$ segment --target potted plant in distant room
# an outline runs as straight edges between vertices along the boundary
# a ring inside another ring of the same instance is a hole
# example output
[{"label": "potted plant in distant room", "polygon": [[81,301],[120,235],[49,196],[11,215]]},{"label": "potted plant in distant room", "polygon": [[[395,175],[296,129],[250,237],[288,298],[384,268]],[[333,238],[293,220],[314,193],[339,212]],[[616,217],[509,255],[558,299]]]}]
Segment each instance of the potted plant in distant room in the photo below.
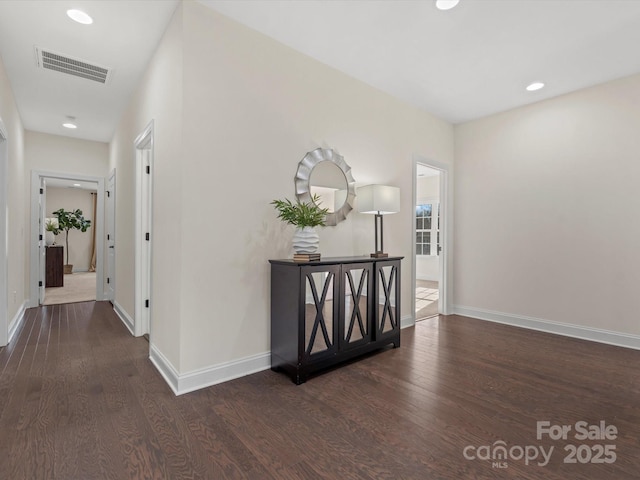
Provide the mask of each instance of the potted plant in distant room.
[{"label": "potted plant in distant room", "polygon": [[55,245],[55,237],[60,231],[58,227],[57,219],[53,218],[47,218],[45,224],[45,242],[47,246]]},{"label": "potted plant in distant room", "polygon": [[58,230],[65,232],[66,263],[64,266],[64,274],[71,274],[74,266],[69,264],[69,230],[76,229],[85,232],[91,226],[91,221],[84,218],[82,210],[78,209],[71,211],[67,211],[62,208],[53,212],[53,214],[57,216],[58,222]]},{"label": "potted plant in distant room", "polygon": [[292,202],[288,199],[271,201],[278,213],[278,217],[283,221],[296,227],[296,231],[293,238],[293,247],[296,254],[313,254],[318,251],[319,241],[319,236],[314,227],[325,225],[325,219],[328,209],[319,207],[320,199],[316,194],[309,203]]}]

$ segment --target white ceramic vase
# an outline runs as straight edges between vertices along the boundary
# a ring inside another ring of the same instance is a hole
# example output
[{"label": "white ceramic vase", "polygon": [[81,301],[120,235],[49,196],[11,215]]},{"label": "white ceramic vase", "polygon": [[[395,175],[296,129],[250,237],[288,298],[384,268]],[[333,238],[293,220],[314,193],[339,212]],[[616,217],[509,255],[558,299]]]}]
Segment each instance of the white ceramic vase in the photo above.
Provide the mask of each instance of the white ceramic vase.
[{"label": "white ceramic vase", "polygon": [[297,228],[293,237],[293,248],[296,253],[313,253],[317,252],[319,245],[319,236],[314,227],[306,227],[302,228]]},{"label": "white ceramic vase", "polygon": [[55,236],[53,232],[51,231],[45,231],[45,242],[47,246],[50,246],[54,244],[55,242]]}]

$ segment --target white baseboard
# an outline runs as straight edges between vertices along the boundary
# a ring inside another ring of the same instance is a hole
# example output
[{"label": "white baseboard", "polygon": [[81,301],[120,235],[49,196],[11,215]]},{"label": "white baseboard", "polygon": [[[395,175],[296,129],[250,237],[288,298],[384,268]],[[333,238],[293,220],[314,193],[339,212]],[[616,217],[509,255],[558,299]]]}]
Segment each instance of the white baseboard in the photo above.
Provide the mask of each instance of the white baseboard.
[{"label": "white baseboard", "polygon": [[113,301],[113,307],[116,314],[131,333],[134,336],[134,321],[118,302]]},{"label": "white baseboard", "polygon": [[439,278],[438,276],[422,275],[418,275],[417,273],[416,278],[417,280],[432,281],[439,282]]},{"label": "white baseboard", "polygon": [[179,374],[168,359],[152,344],[150,344],[150,351],[149,358],[150,360],[165,380],[175,395],[179,395]]},{"label": "white baseboard", "polygon": [[413,315],[406,315],[402,317],[401,318],[400,325],[401,329],[407,328],[415,325],[415,319]]},{"label": "white baseboard", "polygon": [[183,374],[179,374],[175,368],[163,354],[152,344],[150,348],[150,359],[176,395],[180,395],[255,373],[271,368],[270,352],[251,356],[201,369]]},{"label": "white baseboard", "polygon": [[460,315],[493,322],[576,338],[591,341],[640,350],[640,336],[594,328],[546,320],[533,317],[511,314],[457,305],[453,307],[453,314]]},{"label": "white baseboard", "polygon": [[8,333],[8,338],[7,342],[10,343],[17,332],[22,323],[24,319],[24,315],[28,301],[24,301],[9,324]]}]

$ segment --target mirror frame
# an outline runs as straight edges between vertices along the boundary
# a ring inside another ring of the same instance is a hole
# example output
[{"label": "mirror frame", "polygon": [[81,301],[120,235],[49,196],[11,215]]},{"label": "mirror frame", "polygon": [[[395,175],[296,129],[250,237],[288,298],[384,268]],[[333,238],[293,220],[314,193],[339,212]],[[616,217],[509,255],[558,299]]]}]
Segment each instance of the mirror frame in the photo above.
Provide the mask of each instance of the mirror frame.
[{"label": "mirror frame", "polygon": [[338,166],[343,173],[347,182],[347,196],[344,204],[337,210],[331,213],[327,213],[325,219],[326,226],[334,226],[346,219],[347,214],[353,209],[355,195],[355,181],[352,175],[350,166],[345,162],[343,157],[330,149],[319,148],[307,153],[299,163],[295,178],[296,197],[300,203],[313,203],[310,191],[310,179],[312,171],[317,164],[324,161],[329,161]]}]

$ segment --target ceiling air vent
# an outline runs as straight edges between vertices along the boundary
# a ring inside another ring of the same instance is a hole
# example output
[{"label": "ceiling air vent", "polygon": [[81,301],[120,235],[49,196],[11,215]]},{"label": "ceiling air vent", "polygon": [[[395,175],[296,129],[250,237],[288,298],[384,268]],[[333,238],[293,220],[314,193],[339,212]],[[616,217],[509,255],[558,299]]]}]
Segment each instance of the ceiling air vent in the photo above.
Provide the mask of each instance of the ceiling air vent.
[{"label": "ceiling air vent", "polygon": [[35,46],[37,63],[38,67],[63,73],[83,78],[103,84],[107,82],[111,72],[108,68],[88,63],[88,62],[44,50]]}]

